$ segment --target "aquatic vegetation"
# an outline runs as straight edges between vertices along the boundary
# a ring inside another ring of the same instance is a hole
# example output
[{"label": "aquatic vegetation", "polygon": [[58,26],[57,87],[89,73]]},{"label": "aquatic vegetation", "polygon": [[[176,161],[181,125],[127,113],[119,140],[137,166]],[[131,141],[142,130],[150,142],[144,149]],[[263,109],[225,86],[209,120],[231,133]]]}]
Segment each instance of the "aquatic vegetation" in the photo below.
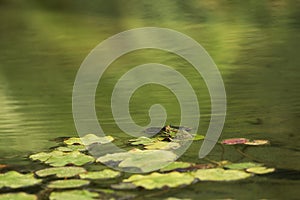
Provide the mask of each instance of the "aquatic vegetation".
[{"label": "aquatic vegetation", "polygon": [[59,178],[63,178],[72,177],[82,173],[86,173],[86,170],[84,168],[80,167],[55,167],[53,168],[48,168],[36,171],[35,174],[39,176],[40,177],[45,177],[47,176],[54,175]]},{"label": "aquatic vegetation", "polygon": [[78,144],[79,145],[90,145],[94,143],[104,144],[112,142],[115,139],[111,136],[109,136],[99,137],[94,134],[88,134],[80,138],[74,137],[72,137],[64,141],[65,144],[70,145]]},{"label": "aquatic vegetation", "polygon": [[261,166],[257,167],[253,167],[246,169],[247,172],[257,174],[265,174],[270,173],[275,171],[275,168],[269,168]]},{"label": "aquatic vegetation", "polygon": [[[32,170],[31,173],[23,174],[16,171],[8,171],[7,165],[0,165],[0,170],[5,170],[8,172],[0,173],[0,192],[5,189],[10,188],[14,189],[37,185],[41,193],[51,200],[57,200],[80,199],[87,200],[103,198],[106,199],[117,199],[123,197],[129,199],[135,198],[137,194],[128,192],[138,188],[146,190],[153,190],[169,188],[178,188],[199,182],[206,181],[239,181],[257,175],[261,175],[274,172],[275,168],[269,168],[265,166],[260,162],[233,162],[226,160],[217,161],[206,159],[208,163],[196,163],[180,161],[176,161],[177,157],[175,153],[176,149],[181,147],[182,141],[191,140],[203,140],[204,136],[191,134],[189,129],[185,127],[166,126],[162,128],[155,127],[146,131],[159,131],[154,137],[142,137],[131,139],[127,142],[128,147],[137,147],[123,152],[104,154],[96,159],[90,155],[87,150],[92,144],[104,145],[115,140],[112,136],[99,137],[93,134],[88,134],[82,138],[73,137],[58,141],[59,146],[55,146],[52,151],[46,152],[41,152],[28,156],[31,160],[40,162],[33,162],[32,165],[39,165],[38,170]],[[223,149],[225,145],[232,146],[244,157],[249,159],[243,149],[239,149],[240,145],[244,145],[244,148],[250,148],[255,146],[269,144],[268,140],[252,140],[244,138],[231,138],[219,142]],[[21,199],[30,200],[37,199],[37,196],[20,192],[14,193],[0,194],[0,199]],[[123,173],[107,168],[104,164],[111,164],[118,169],[128,172],[135,172],[136,174]],[[45,167],[41,169],[40,164],[46,164],[52,167]],[[77,190],[73,188],[82,188]]]},{"label": "aquatic vegetation", "polygon": [[188,173],[171,172],[163,174],[155,172],[148,175],[133,175],[128,178],[128,179],[123,180],[123,182],[130,182],[137,186],[144,187],[142,188],[149,189],[157,189],[167,187],[171,187],[171,188],[180,186],[184,185],[188,185],[192,183],[194,181],[194,177]]},{"label": "aquatic vegetation", "polygon": [[214,168],[212,169],[200,169],[195,172],[193,172],[194,177],[198,178],[201,181],[232,181],[239,180],[247,178],[251,176],[252,175],[243,171],[237,170],[225,170],[221,168]]},{"label": "aquatic vegetation", "polygon": [[250,168],[253,167],[261,166],[263,164],[250,162],[245,162],[243,163],[232,163],[224,165],[224,168],[233,169],[237,169],[237,170]]},{"label": "aquatic vegetation", "polygon": [[19,192],[17,193],[12,193],[0,194],[0,199],[3,200],[37,200],[37,196],[29,194],[23,192]]},{"label": "aquatic vegetation", "polygon": [[160,169],[160,172],[173,171],[171,170],[181,169],[188,168],[192,166],[193,165],[192,163],[184,162],[180,162],[176,161],[178,162],[173,162],[166,166]]},{"label": "aquatic vegetation", "polygon": [[105,169],[101,171],[92,171],[80,174],[80,178],[85,179],[109,179],[118,177],[122,174],[118,171],[116,171],[109,169]]},{"label": "aquatic vegetation", "polygon": [[74,179],[71,179],[67,180],[56,180],[49,183],[48,186],[50,188],[63,189],[76,188],[84,186],[89,184],[90,182],[88,180]]},{"label": "aquatic vegetation", "polygon": [[[177,157],[174,153],[169,151],[163,150],[144,150],[134,149],[134,150],[126,152],[116,153],[112,154],[108,154],[97,159],[97,162],[106,163],[112,162],[116,162],[120,163],[117,166],[121,168],[139,168],[141,172],[149,172],[161,167],[162,167],[174,161]],[[149,164],[149,160],[151,160],[151,165]]]},{"label": "aquatic vegetation", "polygon": [[91,192],[87,190],[68,190],[70,191],[56,192],[52,192],[50,195],[49,199],[52,200],[74,200],[78,199],[83,200],[95,200],[98,196],[99,198],[99,194],[95,192]]},{"label": "aquatic vegetation", "polygon": [[94,158],[93,157],[82,153],[78,151],[67,152],[63,152],[55,150],[54,151],[47,153],[43,152],[31,155],[30,158],[33,160],[38,160],[45,163],[55,167],[69,165],[67,164],[72,164],[78,166],[80,166],[90,162],[94,162]]},{"label": "aquatic vegetation", "polygon": [[34,178],[34,174],[33,173],[23,174],[20,173],[15,171],[11,171],[1,174],[0,175],[0,189],[4,187],[11,188],[17,188],[26,187],[34,185],[41,183],[41,180],[39,179]]},{"label": "aquatic vegetation", "polygon": [[244,138],[229,138],[231,139],[226,139],[220,142],[223,144],[228,145],[235,145],[239,144],[250,145],[256,146],[261,145],[265,145],[271,143],[267,140],[251,140]]}]

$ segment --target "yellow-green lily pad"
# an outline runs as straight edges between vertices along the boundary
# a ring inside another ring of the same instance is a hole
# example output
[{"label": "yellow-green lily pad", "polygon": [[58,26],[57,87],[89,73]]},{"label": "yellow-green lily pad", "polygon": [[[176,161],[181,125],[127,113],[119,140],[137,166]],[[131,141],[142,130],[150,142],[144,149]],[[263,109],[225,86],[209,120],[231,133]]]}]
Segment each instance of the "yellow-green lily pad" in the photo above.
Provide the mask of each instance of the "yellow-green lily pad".
[{"label": "yellow-green lily pad", "polygon": [[194,141],[201,140],[202,140],[206,137],[203,135],[196,134],[193,138]]},{"label": "yellow-green lily pad", "polygon": [[193,173],[195,177],[202,181],[230,181],[239,180],[247,178],[251,176],[251,174],[245,172],[240,170],[225,170],[221,168],[214,168],[212,169],[202,169],[198,170]]},{"label": "yellow-green lily pad", "polygon": [[14,171],[10,171],[2,174],[0,174],[0,188],[4,187],[13,188],[18,188],[30,186],[37,184],[38,184],[42,181],[41,180],[34,178],[34,174],[32,173],[26,174],[22,174],[18,172]]},{"label": "yellow-green lily pad", "polygon": [[149,190],[162,188],[166,187],[175,188],[173,187],[178,187],[183,185],[187,185],[191,184],[194,180],[194,177],[188,173],[186,173],[172,172],[163,174],[155,172],[154,173],[147,175],[133,175],[128,178],[128,179],[123,180],[123,182],[130,182],[135,185]]},{"label": "yellow-green lily pad", "polygon": [[192,166],[192,163],[184,162],[173,162],[168,165],[160,169],[161,172],[172,171],[172,170],[181,169],[188,168]]},{"label": "yellow-green lily pad", "polygon": [[261,166],[262,167],[254,167],[246,169],[246,171],[251,173],[258,174],[265,174],[270,173],[275,171],[275,168],[269,168]]},{"label": "yellow-green lily pad", "polygon": [[129,140],[130,144],[133,145],[148,145],[153,143],[157,141],[156,139],[145,137],[143,136],[141,137]]},{"label": "yellow-green lily pad", "polygon": [[93,162],[94,160],[95,159],[91,156],[89,156],[79,152],[79,151],[68,152],[64,152],[55,150],[56,151],[54,151],[47,153],[43,152],[31,155],[30,158],[33,160],[40,160],[40,161],[50,165],[53,166],[57,167],[64,166],[70,164],[77,165],[75,166],[80,166],[90,162]]},{"label": "yellow-green lily pad", "polygon": [[122,174],[118,171],[116,171],[109,169],[105,169],[101,171],[93,171],[84,173],[79,175],[81,177],[79,178],[86,179],[106,179],[115,178],[121,175]]},{"label": "yellow-green lily pad", "polygon": [[73,145],[63,146],[56,148],[56,150],[64,152],[80,151],[82,152],[87,150],[85,146],[80,144],[81,145]]},{"label": "yellow-green lily pad", "polygon": [[53,168],[48,168],[36,171],[35,173],[40,177],[45,177],[51,175],[55,175],[60,178],[67,177],[72,177],[77,175],[81,173],[86,173],[86,170],[84,168],[80,167],[55,167]]},{"label": "yellow-green lily pad", "polygon": [[236,163],[228,164],[224,165],[224,168],[231,169],[236,169],[238,170],[245,169],[253,167],[261,166],[262,164],[251,162],[244,162],[242,163]]},{"label": "yellow-green lily pad", "polygon": [[144,147],[147,149],[151,150],[158,149],[165,150],[172,149],[176,149],[180,147],[180,144],[175,142],[170,142],[158,141],[160,142],[156,142],[151,144],[148,144]]},{"label": "yellow-green lily pad", "polygon": [[74,179],[71,179],[67,180],[58,180],[50,182],[48,186],[50,188],[60,189],[75,188],[81,187],[89,184],[89,181],[87,180]]},{"label": "yellow-green lily pad", "polygon": [[12,193],[0,194],[0,199],[3,200],[37,200],[37,196],[29,194],[22,192],[18,192],[20,193]]},{"label": "yellow-green lily pad", "polygon": [[94,143],[97,143],[104,144],[112,142],[115,139],[111,136],[98,137],[97,135],[93,134],[88,134],[80,138],[76,137],[72,137],[64,141],[65,144],[70,145],[75,145],[73,144],[82,145],[90,145]]},{"label": "yellow-green lily pad", "polygon": [[[104,156],[98,158],[97,161],[103,163],[115,162],[119,162],[118,167],[125,168],[139,168],[141,172],[148,172],[156,170],[174,161],[177,157],[173,152],[164,150],[140,150],[136,149],[132,151],[110,154],[108,154]],[[151,164],[149,164],[149,161],[151,161]]]},{"label": "yellow-green lily pad", "polygon": [[93,200],[98,199],[99,195],[98,193],[87,191],[89,190],[69,190],[71,191],[56,192],[52,192],[50,195],[49,199],[52,200]]}]

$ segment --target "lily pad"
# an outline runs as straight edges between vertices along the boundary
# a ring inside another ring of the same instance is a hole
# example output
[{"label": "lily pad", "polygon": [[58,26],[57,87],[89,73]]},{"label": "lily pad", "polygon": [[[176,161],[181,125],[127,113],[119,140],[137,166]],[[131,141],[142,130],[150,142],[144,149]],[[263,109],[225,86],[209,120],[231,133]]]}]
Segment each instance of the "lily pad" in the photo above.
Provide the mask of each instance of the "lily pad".
[{"label": "lily pad", "polygon": [[76,137],[72,137],[64,141],[65,144],[70,145],[78,144],[79,145],[90,145],[94,143],[97,143],[104,144],[112,142],[115,139],[111,136],[98,137],[97,135],[92,134],[88,134],[83,137],[80,138]]},{"label": "lily pad", "polygon": [[242,170],[240,169],[245,169],[253,167],[261,166],[261,164],[257,163],[249,162],[246,162],[242,163],[236,163],[228,164],[224,165],[224,168],[233,169]]},{"label": "lily pad", "polygon": [[89,181],[87,180],[71,179],[67,180],[58,180],[50,182],[48,186],[50,188],[60,189],[75,188],[81,187],[89,184]]},{"label": "lily pad", "polygon": [[168,173],[162,174],[155,172],[154,173],[147,175],[133,175],[131,176],[127,179],[123,180],[123,182],[130,182],[137,186],[143,187],[143,188],[151,190],[152,189],[157,189],[161,188],[168,187],[172,188],[184,185],[188,185],[192,183],[194,181],[194,177],[191,175],[187,173],[172,172]]},{"label": "lily pad", "polygon": [[160,142],[156,142],[151,144],[146,145],[145,148],[150,150],[159,149],[165,150],[172,149],[176,149],[180,147],[180,144],[175,142],[168,142],[158,141]]},{"label": "lily pad", "polygon": [[201,140],[202,140],[206,137],[203,135],[196,134],[193,138],[194,141]]},{"label": "lily pad", "polygon": [[11,171],[1,174],[0,175],[0,188],[5,187],[14,188],[18,188],[30,186],[40,183],[42,181],[35,178],[33,173],[26,174],[22,174],[15,171]]},{"label": "lily pad", "polygon": [[254,167],[246,169],[246,171],[251,173],[258,174],[265,174],[270,173],[275,171],[275,168],[258,167],[257,167]]},{"label": "lily pad", "polygon": [[202,181],[231,181],[243,179],[247,178],[251,176],[252,175],[243,171],[237,170],[225,170],[221,168],[214,168],[212,169],[200,169],[193,173],[195,177]]},{"label": "lily pad", "polygon": [[252,140],[254,141],[249,141],[244,144],[248,145],[251,145],[256,146],[269,144],[270,142],[267,140]]},{"label": "lily pad", "polygon": [[115,171],[110,169],[105,169],[101,171],[93,171],[85,173],[78,175],[81,177],[79,178],[86,179],[106,179],[115,178],[119,176],[120,176],[121,173],[119,171]]},{"label": "lily pad", "polygon": [[87,190],[69,190],[71,191],[56,192],[52,192],[49,199],[52,200],[78,200],[76,199],[85,200],[94,200],[98,198],[99,196],[99,194],[94,192],[91,192]]},{"label": "lily pad", "polygon": [[3,200],[37,200],[37,197],[34,195],[29,194],[22,192],[18,192],[20,193],[14,193],[0,194],[0,199]]},{"label": "lily pad", "polygon": [[55,167],[64,166],[70,164],[77,165],[75,166],[80,166],[85,164],[89,162],[93,162],[94,160],[95,159],[91,156],[86,155],[77,151],[69,152],[63,152],[55,150],[56,151],[54,151],[47,153],[43,152],[32,155],[29,157],[33,160],[40,160],[40,161]]},{"label": "lily pad", "polygon": [[48,168],[40,170],[35,172],[39,177],[45,177],[51,175],[55,175],[60,178],[67,177],[72,177],[77,175],[81,173],[85,173],[87,171],[83,168],[81,167],[56,167],[54,168]]},{"label": "lily pad", "polygon": [[[119,162],[118,167],[125,168],[139,168],[141,172],[148,172],[156,170],[174,161],[177,157],[174,153],[169,151],[163,150],[141,150],[135,149],[134,151],[122,152],[120,153],[108,154],[104,156],[98,158],[97,161],[102,163]],[[151,164],[149,164],[149,161],[151,161]]]},{"label": "lily pad", "polygon": [[129,140],[130,144],[133,145],[148,145],[153,143],[157,141],[156,139],[145,137],[143,136],[141,137]]},{"label": "lily pad", "polygon": [[244,144],[248,142],[249,142],[249,140],[245,138],[232,138],[230,139],[226,139],[220,142],[223,144],[228,145],[229,145]]},{"label": "lily pad", "polygon": [[173,162],[168,165],[160,169],[161,173],[162,172],[170,171],[178,169],[188,168],[192,166],[192,163],[184,162]]}]

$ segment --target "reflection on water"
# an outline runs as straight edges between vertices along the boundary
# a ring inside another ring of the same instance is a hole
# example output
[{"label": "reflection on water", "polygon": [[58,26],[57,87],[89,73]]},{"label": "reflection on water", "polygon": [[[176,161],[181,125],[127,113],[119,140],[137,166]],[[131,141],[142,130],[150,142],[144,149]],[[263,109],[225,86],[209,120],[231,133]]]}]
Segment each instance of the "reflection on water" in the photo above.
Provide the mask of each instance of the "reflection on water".
[{"label": "reflection on water", "polygon": [[[180,31],[192,37],[205,47],[218,66],[223,76],[228,98],[228,113],[222,137],[241,137],[269,139],[273,145],[267,148],[248,149],[249,153],[278,168],[293,169],[299,170],[299,128],[300,108],[299,99],[300,75],[298,67],[299,63],[299,3],[295,1],[253,1],[249,2],[223,1],[85,1],[52,0],[36,1],[0,0],[0,128],[0,162],[13,162],[10,157],[17,155],[21,157],[31,152],[46,149],[53,145],[48,140],[58,136],[70,136],[76,134],[73,122],[71,108],[71,99],[73,83],[77,70],[85,57],[99,42],[112,35],[131,28],[150,26],[166,27]],[[99,120],[103,125],[104,130],[125,138],[114,123],[110,108],[110,94],[118,78],[132,67],[149,62],[155,62],[172,66],[190,80],[200,100],[201,119],[199,133],[205,134],[208,125],[210,109],[209,95],[202,79],[188,63],[174,55],[164,52],[152,50],[144,50],[123,56],[113,63],[106,72],[97,91],[96,107]],[[148,85],[137,91],[132,98],[130,110],[133,118],[140,126],[149,123],[148,110],[154,103],[162,103],[168,112],[168,123],[176,124],[180,119],[178,103],[170,91],[156,85]],[[267,195],[263,197],[278,198],[277,192],[280,188],[269,189],[266,181],[255,185],[249,183],[240,191],[244,193],[251,190],[260,191],[262,187]],[[220,198],[227,190],[233,190],[233,197],[236,193],[237,184],[219,186]],[[185,157],[196,160],[199,147],[194,145]],[[279,185],[287,191],[295,191],[295,186],[286,180]],[[196,185],[182,193],[195,195],[199,190]],[[220,155],[217,146],[210,156],[213,158]],[[213,193],[210,184],[205,184],[208,194]]]}]

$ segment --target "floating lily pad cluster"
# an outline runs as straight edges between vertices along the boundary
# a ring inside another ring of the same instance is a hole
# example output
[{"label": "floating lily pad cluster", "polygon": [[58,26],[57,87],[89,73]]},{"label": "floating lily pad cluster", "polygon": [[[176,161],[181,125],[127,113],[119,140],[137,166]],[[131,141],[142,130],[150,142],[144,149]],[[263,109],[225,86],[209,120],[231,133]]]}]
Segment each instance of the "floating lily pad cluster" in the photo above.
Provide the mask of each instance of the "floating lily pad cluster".
[{"label": "floating lily pad cluster", "polygon": [[[103,145],[115,141],[112,136],[99,137],[98,135],[88,134],[81,138],[74,137],[65,139],[60,145],[51,151],[35,153],[28,157],[33,161],[32,165],[39,165],[38,169],[27,173],[22,173],[15,171],[8,171],[5,165],[0,165],[3,172],[0,175],[0,191],[5,189],[8,193],[0,194],[0,199],[19,199],[30,200],[37,199],[36,195],[18,191],[19,188],[30,187],[36,187],[47,190],[49,200],[57,200],[80,199],[85,200],[118,198],[118,195],[125,196],[129,199],[137,196],[129,191],[138,187],[148,190],[180,187],[203,181],[234,181],[249,178],[257,174],[259,175],[274,172],[275,168],[269,168],[260,163],[252,162],[232,163],[228,161],[205,163],[204,164],[176,161],[177,155],[171,151],[179,148],[182,140],[202,140],[205,136],[189,134],[190,129],[185,127],[165,126],[165,127],[146,130],[145,133],[158,132],[154,137],[141,137],[129,140],[127,144],[133,148],[126,152],[108,154],[95,158],[88,154],[86,147],[94,144]],[[227,145],[263,145],[270,143],[265,140],[250,140],[243,138],[232,138],[220,142],[220,144]],[[118,168],[127,171],[139,172],[144,174],[128,174],[107,168],[104,164],[113,164]]]}]

